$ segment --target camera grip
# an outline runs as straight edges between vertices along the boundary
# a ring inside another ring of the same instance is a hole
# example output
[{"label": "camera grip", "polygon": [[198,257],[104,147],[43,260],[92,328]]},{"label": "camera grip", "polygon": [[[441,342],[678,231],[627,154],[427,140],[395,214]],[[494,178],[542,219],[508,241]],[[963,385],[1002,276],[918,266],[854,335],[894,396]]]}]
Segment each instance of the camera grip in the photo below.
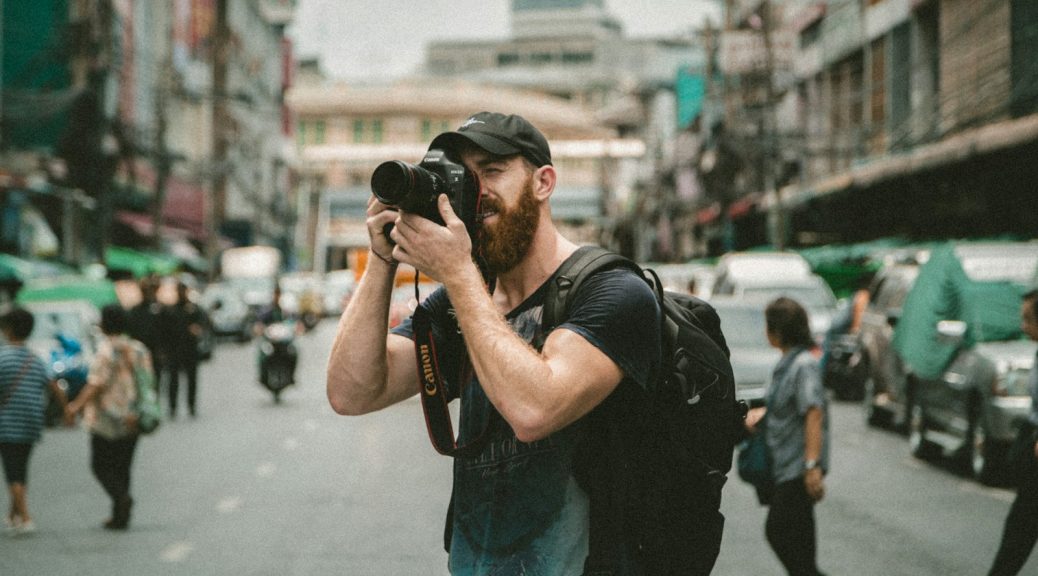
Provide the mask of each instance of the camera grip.
[{"label": "camera grip", "polygon": [[394,223],[391,222],[384,225],[382,229],[382,232],[386,239],[391,245],[395,246],[396,244],[391,238],[390,234],[394,227]]}]

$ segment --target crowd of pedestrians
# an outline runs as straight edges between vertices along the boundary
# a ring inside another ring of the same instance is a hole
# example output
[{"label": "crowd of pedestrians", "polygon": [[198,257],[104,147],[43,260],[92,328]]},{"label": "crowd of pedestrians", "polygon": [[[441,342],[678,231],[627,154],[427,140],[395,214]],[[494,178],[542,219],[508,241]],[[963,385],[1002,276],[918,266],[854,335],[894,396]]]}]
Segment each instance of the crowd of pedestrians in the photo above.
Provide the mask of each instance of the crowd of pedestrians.
[{"label": "crowd of pedestrians", "polygon": [[35,326],[35,317],[25,308],[10,305],[0,316],[0,331],[3,335],[3,344],[0,348],[0,454],[8,490],[9,507],[3,519],[7,533],[16,536],[32,533],[37,529],[28,506],[28,470],[33,447],[42,438],[48,394],[57,400],[64,413],[65,424],[72,427],[80,418],[90,437],[90,468],[94,476],[111,501],[111,515],[101,524],[107,530],[124,530],[128,528],[134,501],[131,492],[131,470],[139,436],[135,406],[139,373],[145,370],[150,380],[168,391],[168,413],[172,419],[176,416],[179,397],[179,375],[185,374],[187,382],[187,409],[192,418],[197,416],[199,341],[208,319],[204,311],[189,298],[189,286],[184,280],[178,280],[176,301],[168,306],[158,302],[160,279],[150,276],[140,281],[141,301],[127,310],[117,303],[102,307],[99,326],[101,337],[88,369],[86,386],[71,400],[52,378],[44,362],[25,345]]}]

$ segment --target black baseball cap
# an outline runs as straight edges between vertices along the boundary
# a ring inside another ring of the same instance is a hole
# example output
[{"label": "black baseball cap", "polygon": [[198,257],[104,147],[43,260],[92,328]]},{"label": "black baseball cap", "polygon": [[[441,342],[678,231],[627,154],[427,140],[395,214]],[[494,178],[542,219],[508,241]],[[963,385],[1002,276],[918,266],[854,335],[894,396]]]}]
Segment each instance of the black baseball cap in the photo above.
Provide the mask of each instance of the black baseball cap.
[{"label": "black baseball cap", "polygon": [[538,167],[552,164],[550,149],[547,140],[539,130],[521,116],[484,111],[471,116],[456,131],[443,133],[434,138],[429,149],[455,150],[460,140],[465,140],[492,154],[505,156],[519,153]]}]

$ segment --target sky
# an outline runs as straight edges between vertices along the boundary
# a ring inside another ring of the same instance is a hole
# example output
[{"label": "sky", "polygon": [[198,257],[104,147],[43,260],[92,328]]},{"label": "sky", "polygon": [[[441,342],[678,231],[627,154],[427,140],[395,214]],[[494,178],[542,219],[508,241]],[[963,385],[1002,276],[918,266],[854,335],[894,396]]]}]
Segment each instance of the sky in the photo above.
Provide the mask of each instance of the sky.
[{"label": "sky", "polygon": [[[417,69],[424,60],[425,45],[432,40],[502,39],[510,37],[510,0],[298,0],[294,21],[288,30],[294,41],[298,57],[319,57],[323,71],[332,78],[350,80],[388,79],[403,76]],[[679,33],[701,25],[706,17],[720,25],[720,0],[606,0],[607,9],[620,20],[627,37],[655,36]]]}]

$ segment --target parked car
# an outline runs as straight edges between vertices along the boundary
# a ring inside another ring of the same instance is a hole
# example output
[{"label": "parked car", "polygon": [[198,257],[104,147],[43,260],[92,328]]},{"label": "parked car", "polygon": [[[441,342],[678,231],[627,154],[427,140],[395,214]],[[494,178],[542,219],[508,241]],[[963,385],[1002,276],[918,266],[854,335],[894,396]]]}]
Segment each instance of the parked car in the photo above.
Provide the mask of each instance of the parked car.
[{"label": "parked car", "polygon": [[325,315],[337,317],[341,315],[349,301],[356,287],[356,276],[353,270],[346,269],[333,271],[326,273],[324,283],[323,308]]},{"label": "parked car", "polygon": [[201,306],[207,311],[213,333],[218,336],[232,336],[242,343],[252,339],[255,320],[255,313],[246,303],[241,294],[228,284],[220,282],[208,284],[199,301]]},{"label": "parked car", "polygon": [[727,294],[761,300],[769,301],[779,297],[789,297],[801,304],[808,312],[810,327],[817,343],[821,345],[837,311],[837,301],[832,291],[822,278],[813,274],[802,275],[797,274],[786,277],[771,276],[767,277],[746,277],[737,281],[729,281]]},{"label": "parked car", "polygon": [[913,259],[889,263],[879,270],[869,289],[870,301],[862,315],[858,336],[861,357],[858,361],[863,375],[863,404],[866,421],[871,425],[886,425],[891,424],[900,429],[905,429],[908,417],[906,398],[906,371],[902,361],[892,348],[893,335],[905,301],[918,275],[920,264]]},{"label": "parked car", "polygon": [[[697,263],[646,263],[643,268],[650,268],[656,272],[666,290],[682,293],[692,293],[702,299],[710,299],[716,275],[712,265],[695,262]],[[694,293],[689,289],[694,285]]]},{"label": "parked car", "polygon": [[715,296],[709,302],[716,310],[721,320],[721,327],[731,353],[730,358],[735,379],[737,399],[745,400],[752,406],[763,405],[765,393],[773,371],[781,356],[781,351],[770,346],[766,334],[765,308],[768,302],[760,299],[725,296]]},{"label": "parked car", "polygon": [[909,446],[915,456],[928,457],[937,453],[954,459],[984,483],[994,483],[1002,473],[1006,451],[1031,407],[1026,375],[1033,365],[1037,344],[1023,338],[1019,317],[1020,296],[1038,280],[1038,242],[1022,243],[980,243],[958,244],[935,249],[920,271],[895,329],[894,348],[904,363],[908,376],[905,396],[909,417]]},{"label": "parked car", "polygon": [[723,255],[716,265],[716,280],[712,291],[717,294],[734,294],[738,292],[737,286],[746,282],[759,284],[781,282],[787,282],[793,279],[808,277],[812,272],[808,261],[802,256],[793,252],[734,252]]}]

